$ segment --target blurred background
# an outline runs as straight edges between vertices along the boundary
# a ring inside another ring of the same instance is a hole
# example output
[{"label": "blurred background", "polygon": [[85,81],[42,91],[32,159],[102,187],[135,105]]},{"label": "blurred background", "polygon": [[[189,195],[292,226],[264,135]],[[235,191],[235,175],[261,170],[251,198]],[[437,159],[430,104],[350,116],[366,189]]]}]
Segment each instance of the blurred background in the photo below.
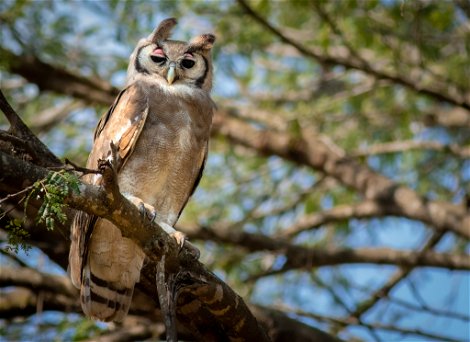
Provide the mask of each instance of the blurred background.
[{"label": "blurred background", "polygon": [[[0,1],[0,87],[25,122],[55,154],[83,166],[91,148],[94,126],[124,83],[128,57],[139,39],[148,35],[162,19],[172,16],[180,20],[172,38],[185,41],[200,33],[215,32],[217,39],[214,51],[215,80],[212,94],[217,105],[209,156],[202,182],[177,224],[202,251],[201,261],[248,301],[348,341],[470,341],[470,287],[469,276],[470,196],[470,5],[469,1],[317,0],[264,1],[15,1]],[[32,269],[40,273],[66,277],[69,232],[36,231],[26,238],[31,247],[16,253],[7,248],[10,226],[1,220],[0,288],[0,340],[83,340],[105,334],[116,327],[90,322],[68,306],[47,306],[48,295],[24,283],[4,280],[6,271]],[[36,300],[14,307],[12,298],[27,294]],[[6,118],[0,116],[0,129],[8,129]]]}]

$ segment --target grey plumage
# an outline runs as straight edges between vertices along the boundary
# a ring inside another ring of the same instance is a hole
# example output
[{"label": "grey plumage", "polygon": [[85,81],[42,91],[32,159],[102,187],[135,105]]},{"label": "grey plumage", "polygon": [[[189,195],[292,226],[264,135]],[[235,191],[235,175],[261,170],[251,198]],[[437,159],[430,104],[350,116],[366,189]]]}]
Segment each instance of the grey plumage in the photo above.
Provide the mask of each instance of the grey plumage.
[{"label": "grey plumage", "polygon": [[[156,219],[168,233],[182,237],[173,227],[198,183],[207,157],[208,143],[214,105],[210,97],[212,82],[212,63],[210,51],[215,38],[210,34],[199,36],[188,43],[168,39],[172,28],[177,22],[173,19],[166,19],[148,38],[140,40],[130,58],[126,88],[120,93],[112,106],[101,119],[95,132],[94,145],[87,163],[88,168],[97,168],[98,159],[110,158],[110,141],[117,145],[120,159],[117,169],[119,186],[122,193],[137,205],[143,203],[151,210],[155,210]],[[145,256],[142,250],[132,241],[122,237],[118,228],[108,221],[79,212],[72,225],[72,241],[69,259],[71,277],[75,287],[80,288],[83,311],[89,316],[106,321],[121,321],[128,312],[135,283],[139,281],[140,273]],[[101,181],[100,175],[86,175],[83,181],[99,185]]]}]

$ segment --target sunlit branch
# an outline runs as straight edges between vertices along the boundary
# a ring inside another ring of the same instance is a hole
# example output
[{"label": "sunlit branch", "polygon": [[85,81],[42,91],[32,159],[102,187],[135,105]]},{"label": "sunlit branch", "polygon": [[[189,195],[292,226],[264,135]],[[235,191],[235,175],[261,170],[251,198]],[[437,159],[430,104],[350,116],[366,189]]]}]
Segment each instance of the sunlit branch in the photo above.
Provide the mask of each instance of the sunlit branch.
[{"label": "sunlit branch", "polygon": [[279,232],[279,237],[287,237],[291,238],[296,235],[302,232],[315,229],[329,223],[345,221],[353,218],[358,219],[364,218],[379,217],[386,215],[386,208],[377,201],[367,201],[367,200],[356,205],[340,205],[327,210],[320,211],[307,215],[302,216],[299,220],[283,231]]},{"label": "sunlit branch", "polygon": [[8,292],[2,293],[2,300],[0,303],[0,316],[4,319],[12,319],[18,317],[26,317],[38,313],[38,305],[43,309],[39,311],[52,310],[66,312],[78,312],[80,307],[78,298],[72,298],[63,294],[46,291],[38,292],[37,293],[25,288],[16,288]]}]

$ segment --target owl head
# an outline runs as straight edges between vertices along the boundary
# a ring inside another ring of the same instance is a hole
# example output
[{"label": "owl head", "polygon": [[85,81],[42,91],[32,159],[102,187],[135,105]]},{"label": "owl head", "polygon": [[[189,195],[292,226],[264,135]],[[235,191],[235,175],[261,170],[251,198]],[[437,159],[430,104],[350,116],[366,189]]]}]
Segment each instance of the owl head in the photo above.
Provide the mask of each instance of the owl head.
[{"label": "owl head", "polygon": [[173,40],[169,40],[172,28],[177,24],[176,18],[170,18],[162,21],[154,31],[146,38],[140,40],[131,55],[127,75],[127,85],[137,80],[143,78],[150,80],[156,81],[164,86],[186,85],[192,88],[199,88],[209,92],[212,86],[212,66],[211,49],[216,37],[212,34],[205,34],[198,36],[187,42]]}]

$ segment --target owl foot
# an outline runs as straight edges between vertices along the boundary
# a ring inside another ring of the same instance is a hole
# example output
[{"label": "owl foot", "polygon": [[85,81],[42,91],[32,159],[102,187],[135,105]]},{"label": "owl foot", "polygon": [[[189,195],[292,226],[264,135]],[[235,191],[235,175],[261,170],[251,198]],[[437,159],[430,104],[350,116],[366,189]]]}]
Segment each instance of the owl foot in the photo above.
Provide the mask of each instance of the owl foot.
[{"label": "owl foot", "polygon": [[123,194],[126,198],[136,206],[139,208],[139,211],[144,218],[149,220],[150,222],[154,221],[157,215],[157,212],[154,207],[144,202],[139,198],[129,194]]},{"label": "owl foot", "polygon": [[173,232],[175,233],[170,234],[176,241],[179,247],[179,252],[182,250],[183,246],[186,246],[191,255],[197,260],[200,256],[200,252],[198,248],[188,241],[185,234],[181,232],[177,231]]},{"label": "owl foot", "polygon": [[167,233],[175,239],[179,248],[179,252],[181,251],[184,246],[186,246],[191,255],[196,259],[199,259],[200,253],[199,249],[193,245],[193,244],[188,241],[186,235],[183,233],[174,229],[174,227],[173,227],[168,224],[164,222],[156,221],[156,223],[160,225]]}]

